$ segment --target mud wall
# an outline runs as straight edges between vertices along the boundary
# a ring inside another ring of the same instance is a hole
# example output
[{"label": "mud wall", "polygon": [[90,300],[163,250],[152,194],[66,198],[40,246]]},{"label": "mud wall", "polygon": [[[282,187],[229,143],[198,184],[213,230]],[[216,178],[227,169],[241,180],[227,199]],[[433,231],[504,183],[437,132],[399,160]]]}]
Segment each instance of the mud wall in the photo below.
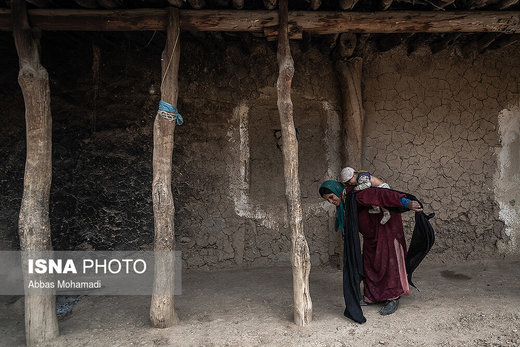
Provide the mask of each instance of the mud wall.
[{"label": "mud wall", "polygon": [[[367,117],[364,165],[395,188],[416,193],[437,216],[434,221],[438,237],[431,259],[459,259],[496,256],[516,249],[511,240],[516,227],[505,224],[494,189],[501,146],[498,128],[498,114],[518,101],[519,47],[512,47],[471,59],[456,55],[454,50],[433,56],[424,50],[408,57],[403,49],[372,55],[364,63],[363,90]],[[289,264],[290,239],[284,193],[279,116],[276,104],[276,45],[254,40],[247,46],[232,40],[216,43],[184,35],[181,53],[179,108],[186,124],[176,127],[173,176],[177,249],[181,249],[186,268],[208,268]],[[43,43],[43,62],[50,74],[53,118],[53,183],[51,191],[51,223],[54,247],[60,249],[150,249],[153,241],[153,217],[151,197],[152,125],[159,99],[160,55],[164,37],[158,34],[154,38],[125,34],[83,36],[45,33]],[[313,265],[338,261],[340,237],[332,231],[335,210],[320,199],[316,191],[323,180],[337,177],[341,163],[340,99],[336,75],[328,56],[314,43],[305,53],[294,43],[295,74],[292,93],[300,156],[300,175],[305,230],[309,243]],[[0,113],[6,121],[1,129],[0,166],[0,234],[3,248],[17,248],[17,217],[22,190],[25,147],[22,97],[16,83],[17,61],[13,45],[0,60],[11,68],[1,79]],[[94,103],[95,82],[92,78],[92,44],[101,49],[98,96]],[[70,49],[57,51],[57,45]]]},{"label": "mud wall", "polygon": [[[515,48],[463,58],[457,48],[432,56],[429,51],[423,50],[409,57],[401,50],[371,56],[367,62],[364,77],[365,84],[364,93],[367,114],[365,163],[367,168],[386,179],[391,186],[417,194],[425,203],[427,209],[436,212],[434,223],[438,239],[435,249],[438,259],[487,257],[502,253],[519,252],[514,240],[514,231],[505,234],[504,221],[495,193],[496,177],[498,168],[497,154],[501,149],[501,134],[498,130],[499,114],[504,110],[518,104],[520,93],[520,70]],[[506,186],[511,194],[514,190],[513,174],[500,177],[502,187]],[[508,144],[518,152],[518,144],[508,140]],[[509,122],[519,133],[518,122]]]},{"label": "mud wall", "polygon": [[[176,127],[173,176],[177,249],[182,250],[186,268],[196,268],[290,264],[290,238],[284,193],[279,115],[276,104],[276,45],[254,40],[247,48],[231,40],[223,48],[187,35],[183,41],[180,69],[180,91],[178,108],[185,119],[184,125]],[[152,126],[159,100],[160,54],[165,38],[158,35],[150,42],[150,35],[140,42],[139,37],[121,34],[105,35],[64,35],[45,33],[42,43],[43,63],[48,69],[51,81],[53,124],[53,178],[50,213],[53,242],[56,249],[151,249],[153,241],[153,216],[151,196],[152,166]],[[328,263],[338,244],[337,234],[328,231],[333,210],[317,196],[317,185],[340,168],[337,163],[339,130],[337,83],[330,63],[323,65],[324,57],[315,46],[306,56],[297,49],[295,53],[296,69],[293,98],[300,147],[301,166],[300,175],[306,230],[314,264]],[[9,57],[3,57],[7,66],[14,66],[1,82],[9,88],[3,101],[7,127],[2,129],[2,156],[7,158],[0,166],[2,194],[9,198],[2,203],[3,248],[17,248],[17,216],[22,193],[25,143],[22,96],[16,83],[17,61],[13,45]],[[92,78],[92,45],[99,47],[101,53],[98,87]],[[323,66],[319,74],[308,74],[318,65]],[[330,134],[330,143],[324,140],[324,133]],[[98,97],[94,103],[94,88],[98,89]],[[331,172],[329,161],[338,166]],[[68,49],[56,51],[58,45]],[[84,43],[78,46],[79,37]]]}]

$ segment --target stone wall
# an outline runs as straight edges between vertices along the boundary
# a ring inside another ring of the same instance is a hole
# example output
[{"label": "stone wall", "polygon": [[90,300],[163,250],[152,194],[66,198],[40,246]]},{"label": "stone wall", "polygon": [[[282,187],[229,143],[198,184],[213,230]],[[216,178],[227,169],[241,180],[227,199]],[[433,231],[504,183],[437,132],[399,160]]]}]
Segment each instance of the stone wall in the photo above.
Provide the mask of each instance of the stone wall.
[{"label": "stone wall", "polygon": [[[437,216],[434,220],[438,238],[430,260],[488,257],[514,250],[515,226],[504,225],[492,183],[498,169],[497,152],[501,147],[497,129],[499,112],[518,102],[519,46],[469,59],[458,57],[455,49],[434,56],[422,50],[408,58],[403,48],[365,58],[363,81],[364,102],[367,113],[364,166],[395,188],[417,194]],[[187,268],[207,268],[290,264],[290,232],[286,216],[279,118],[276,102],[276,45],[259,40],[246,47],[231,39],[221,46],[183,34],[181,51],[179,109],[186,122],[176,128],[173,176],[176,240]],[[51,77],[53,125],[53,183],[51,193],[51,224],[55,249],[150,249],[153,242],[153,215],[151,197],[152,124],[159,101],[161,34],[153,38],[119,33],[81,36],[83,45],[69,35],[45,33],[43,43],[43,61]],[[341,167],[340,95],[333,64],[317,43],[302,53],[299,43],[292,46],[296,69],[292,95],[300,155],[300,176],[305,229],[313,264],[337,262],[340,240],[333,228],[335,210],[318,196],[317,189],[323,180],[336,177]],[[1,129],[0,166],[0,232],[3,248],[16,248],[17,217],[22,190],[25,147],[22,97],[16,82],[16,54],[13,46],[1,60],[11,67],[0,79],[0,112],[6,121]],[[91,43],[101,47],[99,96],[94,118]],[[58,54],[57,44],[68,49]]]}]

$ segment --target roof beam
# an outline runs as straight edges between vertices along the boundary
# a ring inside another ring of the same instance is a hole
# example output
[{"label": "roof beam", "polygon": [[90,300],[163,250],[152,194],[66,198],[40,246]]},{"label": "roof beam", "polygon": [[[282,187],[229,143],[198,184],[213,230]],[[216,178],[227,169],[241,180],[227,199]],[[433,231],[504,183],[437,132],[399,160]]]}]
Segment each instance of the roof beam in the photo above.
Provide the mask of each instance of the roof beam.
[{"label": "roof beam", "polygon": [[[330,34],[347,32],[366,33],[409,33],[488,32],[520,33],[520,11],[404,11],[358,12],[298,11],[290,11],[289,16],[289,32],[303,32],[304,31],[319,34]],[[132,31],[165,30],[167,22],[167,9],[110,10],[32,9],[28,11],[31,25],[42,30],[53,31]],[[180,10],[180,25],[182,30],[201,31],[260,32],[278,27],[278,13],[274,11],[216,10]],[[12,30],[10,9],[0,9],[0,30],[7,31]]]}]

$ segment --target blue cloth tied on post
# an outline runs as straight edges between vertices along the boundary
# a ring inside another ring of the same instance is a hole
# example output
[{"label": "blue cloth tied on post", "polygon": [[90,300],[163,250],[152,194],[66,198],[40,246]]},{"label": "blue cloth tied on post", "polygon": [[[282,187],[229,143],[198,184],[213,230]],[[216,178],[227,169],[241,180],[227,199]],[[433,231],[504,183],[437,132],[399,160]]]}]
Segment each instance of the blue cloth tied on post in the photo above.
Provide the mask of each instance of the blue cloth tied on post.
[{"label": "blue cloth tied on post", "polygon": [[176,120],[176,124],[178,125],[182,125],[183,123],[183,119],[179,112],[170,104],[166,102],[161,100],[159,104],[159,108],[158,115],[163,118],[168,119],[166,120],[171,121]]}]

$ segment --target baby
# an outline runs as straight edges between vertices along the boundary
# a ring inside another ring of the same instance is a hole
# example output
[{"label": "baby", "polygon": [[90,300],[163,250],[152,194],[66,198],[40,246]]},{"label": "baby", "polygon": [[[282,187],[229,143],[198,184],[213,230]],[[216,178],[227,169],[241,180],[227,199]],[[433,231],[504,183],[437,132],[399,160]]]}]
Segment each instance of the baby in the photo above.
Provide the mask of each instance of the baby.
[{"label": "baby", "polygon": [[[369,172],[360,170],[361,171],[356,171],[350,167],[344,167],[341,172],[341,180],[344,185],[354,185],[356,190],[363,190],[367,188],[374,187],[390,189],[389,185],[378,178],[374,176],[372,176]],[[387,209],[380,207],[376,206],[372,206],[372,207],[368,212],[373,214],[380,213],[381,209],[383,212],[383,217],[380,222],[383,226],[391,218],[390,213]]]}]

